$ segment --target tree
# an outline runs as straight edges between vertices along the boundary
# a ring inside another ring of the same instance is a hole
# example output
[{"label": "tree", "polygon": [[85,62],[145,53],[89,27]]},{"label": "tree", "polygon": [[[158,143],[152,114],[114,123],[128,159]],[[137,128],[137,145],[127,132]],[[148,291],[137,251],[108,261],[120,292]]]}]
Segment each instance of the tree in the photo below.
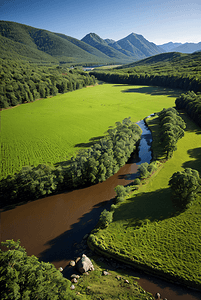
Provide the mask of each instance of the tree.
[{"label": "tree", "polygon": [[1,299],[22,299],[26,300],[33,299],[52,299],[57,300],[61,299],[65,300],[72,299],[76,299],[74,292],[70,290],[70,281],[64,278],[61,272],[54,267],[52,263],[39,262],[38,258],[33,255],[31,257],[27,255],[24,247],[20,246],[20,241],[7,240],[6,242],[1,242],[1,247],[7,247],[8,251],[2,251],[0,248],[0,295]]},{"label": "tree", "polygon": [[199,172],[196,170],[189,168],[187,168],[182,171],[179,172],[175,172],[172,176],[169,181],[169,185],[171,188],[175,205],[179,207],[185,207],[185,206],[196,198],[197,193],[201,192],[201,180],[199,176]]},{"label": "tree", "polygon": [[112,222],[113,218],[113,213],[112,211],[110,212],[105,209],[104,209],[100,216],[99,221],[99,225],[101,228],[105,228]]}]

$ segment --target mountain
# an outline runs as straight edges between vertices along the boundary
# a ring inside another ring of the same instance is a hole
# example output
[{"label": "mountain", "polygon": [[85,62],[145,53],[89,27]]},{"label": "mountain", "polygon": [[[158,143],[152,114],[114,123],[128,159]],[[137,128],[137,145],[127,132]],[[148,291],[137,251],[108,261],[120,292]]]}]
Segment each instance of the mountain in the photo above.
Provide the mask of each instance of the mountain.
[{"label": "mountain", "polygon": [[190,43],[182,44],[172,42],[158,46],[147,40],[141,35],[132,33],[126,37],[116,41],[112,39],[103,39],[95,33],[89,33],[81,40],[60,33],[56,33],[14,22],[4,21],[0,21],[0,58],[7,59],[5,58],[15,59],[22,59],[30,62],[45,63],[50,63],[87,64],[127,64],[168,51],[174,51],[184,53],[191,53],[201,50],[201,42],[197,44]]},{"label": "mountain", "polygon": [[115,59],[118,61],[120,60],[125,63],[126,62],[135,60],[135,59],[132,55],[128,55],[116,49],[112,46],[110,45],[113,45],[113,42],[110,44],[105,40],[98,36],[97,34],[93,33],[89,33],[82,39],[80,40],[92,46],[97,49],[111,58]]},{"label": "mountain", "polygon": [[164,51],[169,52],[173,49],[183,44],[181,43],[177,43],[170,42],[160,45],[157,46],[161,47]]},{"label": "mountain", "polygon": [[158,54],[162,53],[163,51],[158,46],[151,42],[150,42],[147,40],[141,35],[135,34],[136,33],[131,33],[131,34],[124,38],[116,42],[125,50],[129,51],[135,55],[141,56],[141,58],[143,58]]},{"label": "mountain", "polygon": [[[56,63],[63,62],[71,64],[82,63],[113,63],[117,62],[116,57],[111,57],[95,48],[77,39],[61,34],[52,32],[13,22],[4,21],[0,21],[0,58],[24,59],[33,62],[48,62]],[[119,56],[118,62],[120,63],[122,58]],[[133,61],[128,59],[127,59],[127,63]]]},{"label": "mountain", "polygon": [[161,48],[152,43],[145,39],[142,35],[138,35],[134,33],[132,33],[126,37],[117,41],[115,41],[111,39],[106,39],[104,40],[94,33],[89,33],[81,40],[88,44],[96,48],[109,56],[113,57],[114,55],[117,57],[121,57],[122,59],[126,59],[126,57],[130,59],[137,60],[145,58],[154,55],[164,52]]},{"label": "mountain", "polygon": [[189,54],[194,52],[199,51],[201,50],[201,42],[197,43],[186,43],[181,45],[177,47],[172,49],[171,51],[175,51],[183,53],[189,53]]}]

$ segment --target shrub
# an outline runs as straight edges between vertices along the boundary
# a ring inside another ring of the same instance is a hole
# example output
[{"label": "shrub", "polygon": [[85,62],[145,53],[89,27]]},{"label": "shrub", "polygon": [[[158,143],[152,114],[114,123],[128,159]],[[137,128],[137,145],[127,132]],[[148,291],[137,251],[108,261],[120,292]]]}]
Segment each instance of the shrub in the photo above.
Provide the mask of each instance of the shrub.
[{"label": "shrub", "polygon": [[115,191],[117,195],[117,197],[125,197],[127,194],[127,187],[126,189],[123,185],[119,185],[115,187]]},{"label": "shrub", "polygon": [[120,203],[124,202],[125,198],[121,196],[122,197],[117,197],[116,202],[116,203]]},{"label": "shrub", "polygon": [[139,178],[136,178],[133,182],[134,185],[140,185],[141,182]]},{"label": "shrub", "polygon": [[113,218],[113,212],[110,212],[105,209],[101,214],[99,220],[99,227],[104,228],[105,228],[112,222]]},{"label": "shrub", "polygon": [[114,212],[115,208],[116,210],[116,205],[114,204],[112,204],[110,208],[110,210]]}]

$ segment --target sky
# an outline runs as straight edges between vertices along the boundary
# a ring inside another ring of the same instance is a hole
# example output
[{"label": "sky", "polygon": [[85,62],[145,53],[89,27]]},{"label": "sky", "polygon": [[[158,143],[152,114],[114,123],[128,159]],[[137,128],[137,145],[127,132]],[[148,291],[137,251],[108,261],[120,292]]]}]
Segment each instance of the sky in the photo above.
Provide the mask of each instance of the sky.
[{"label": "sky", "polygon": [[12,21],[38,28],[64,34],[81,40],[87,33],[95,33],[104,39],[109,38],[116,41],[127,36],[133,32],[144,36],[148,41],[153,42],[158,45],[172,41],[181,43],[190,42],[196,43],[201,42],[201,0],[165,0],[167,1],[154,0],[75,0],[0,0],[0,20],[8,21]]}]

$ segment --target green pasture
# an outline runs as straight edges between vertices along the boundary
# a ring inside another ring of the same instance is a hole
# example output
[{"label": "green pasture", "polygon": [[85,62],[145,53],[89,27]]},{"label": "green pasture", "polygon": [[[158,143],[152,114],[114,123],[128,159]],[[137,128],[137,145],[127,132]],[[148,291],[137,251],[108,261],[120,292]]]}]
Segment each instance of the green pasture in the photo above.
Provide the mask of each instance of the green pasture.
[{"label": "green pasture", "polygon": [[[100,230],[94,234],[94,240],[95,244],[100,250],[109,251],[114,257],[115,255],[141,267],[157,274],[161,274],[176,281],[195,287],[201,287],[201,224],[201,196],[185,211],[177,211],[173,205],[171,199],[171,192],[168,186],[168,182],[173,173],[187,167],[193,168],[201,172],[201,141],[200,137],[201,131],[185,114],[181,114],[187,124],[184,137],[178,143],[178,150],[174,153],[173,158],[166,162],[157,175],[152,177],[146,185],[142,185],[139,190],[134,192],[131,196],[116,208],[114,212],[113,221],[108,228]],[[153,150],[157,152],[158,146],[155,142],[158,136],[157,123],[154,117],[148,121],[151,125],[153,133]]]},{"label": "green pasture", "polygon": [[174,106],[175,99],[180,93],[180,91],[157,87],[103,84],[94,87],[90,87],[49,98],[25,104],[9,109],[1,111],[1,178],[18,171],[25,165],[33,165],[37,166],[40,163],[53,164],[67,160],[80,149],[89,146],[94,139],[103,135],[109,127],[114,125],[116,121],[121,121],[125,118],[130,116],[132,121],[137,121],[145,117],[154,112],[158,112],[163,108]]}]

